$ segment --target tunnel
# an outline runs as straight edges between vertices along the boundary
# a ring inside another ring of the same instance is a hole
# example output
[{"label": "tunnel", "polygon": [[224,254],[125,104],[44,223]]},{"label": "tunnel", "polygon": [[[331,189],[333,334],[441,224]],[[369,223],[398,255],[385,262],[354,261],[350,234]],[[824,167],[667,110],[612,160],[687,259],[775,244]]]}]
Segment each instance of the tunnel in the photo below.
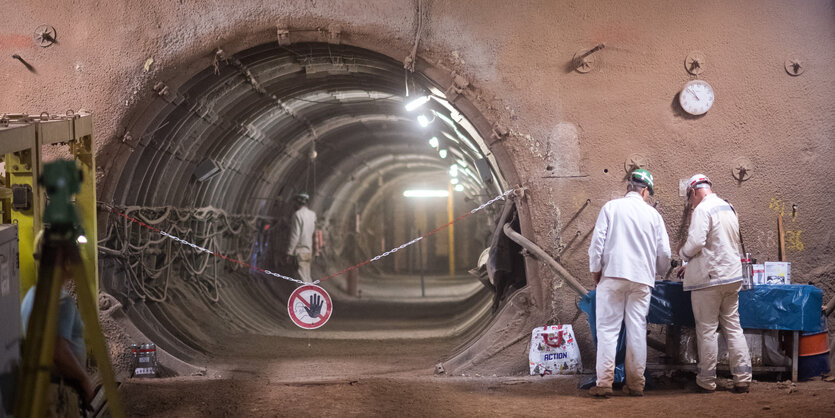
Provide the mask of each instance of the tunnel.
[{"label": "tunnel", "polygon": [[[503,193],[509,186],[482,134],[455,105],[466,101],[454,91],[440,86],[421,71],[410,71],[398,60],[366,49],[325,43],[300,43],[285,47],[273,42],[230,54],[216,49],[213,63],[176,88],[157,84],[158,98],[141,112],[147,124],[116,147],[129,156],[119,170],[108,174],[118,182],[99,199],[105,202],[100,220],[101,288],[119,302],[131,324],[161,349],[189,365],[228,355],[243,336],[303,338],[311,335],[290,323],[286,299],[297,284],[263,270],[293,278],[294,270],[286,261],[289,220],[295,209],[293,197],[302,192],[310,194],[310,207],[317,215],[317,241],[312,273],[334,300],[334,318],[316,334],[316,338],[436,338],[448,340],[450,356],[484,331],[510,291],[495,296],[495,287],[477,276],[479,258],[489,245],[505,200],[501,199],[469,216],[469,212]],[[226,260],[160,236],[152,227],[232,259]],[[386,255],[356,270],[359,285],[350,285],[346,269],[379,255]],[[524,282],[524,268],[521,261],[515,275]],[[390,252],[422,235],[418,243]]]},{"label": "tunnel", "polygon": [[[674,259],[688,236],[687,180],[699,172],[710,178],[714,192],[734,206],[747,260],[791,263],[791,284],[819,287],[830,308],[835,305],[835,216],[826,179],[835,177],[834,48],[835,4],[832,0],[782,1],[505,2],[424,0],[347,1],[129,2],[11,0],[0,36],[0,133],[17,118],[34,120],[29,130],[79,120],[93,148],[83,167],[95,172],[95,199],[78,199],[84,209],[97,208],[99,320],[129,416],[547,416],[554,411],[586,416],[672,411],[713,416],[728,411],[834,416],[830,381],[786,382],[786,371],[776,379],[758,374],[749,394],[689,394],[696,378],[657,344],[647,352],[657,386],[642,399],[593,400],[580,387],[596,370],[595,319],[580,310],[581,294],[596,287],[588,252],[604,207],[624,194],[634,168],[650,170],[656,184],[648,202],[663,217]],[[289,221],[297,193],[307,192],[318,219],[312,276],[333,298],[333,316],[317,330],[303,330],[291,322],[286,304],[299,285],[287,256]],[[534,352],[536,330],[571,325],[583,367],[581,375],[543,375]],[[159,370],[137,377],[130,345],[156,343]],[[708,112],[696,114],[683,101],[691,85],[705,83],[714,93]],[[655,323],[646,338],[673,348],[696,343]],[[72,157],[72,143],[40,147],[40,161]],[[540,252],[498,242],[511,234],[506,223]],[[490,255],[503,257],[511,269],[491,278]],[[30,228],[19,223],[21,255],[31,250]],[[835,326],[829,317],[829,367],[835,369]],[[12,330],[5,351],[15,351],[21,335]],[[8,288],[7,274],[0,274],[0,297]],[[656,278],[677,282],[675,270]],[[20,274],[24,287],[36,277]]]}]

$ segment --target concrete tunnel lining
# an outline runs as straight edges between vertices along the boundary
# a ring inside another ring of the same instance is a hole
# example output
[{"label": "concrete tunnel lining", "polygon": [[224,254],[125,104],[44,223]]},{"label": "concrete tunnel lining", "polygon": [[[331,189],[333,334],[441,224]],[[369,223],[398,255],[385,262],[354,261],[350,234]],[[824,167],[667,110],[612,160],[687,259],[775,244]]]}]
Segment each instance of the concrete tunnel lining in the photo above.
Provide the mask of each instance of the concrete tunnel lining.
[{"label": "concrete tunnel lining", "polygon": [[[403,66],[390,58],[356,48],[315,45],[330,56],[336,51],[358,55],[371,62],[373,77],[354,83],[337,74],[332,81],[329,76],[300,80],[303,67],[282,62],[294,71],[271,71],[270,56],[287,50],[261,45],[227,58],[237,64],[222,66],[217,76],[211,68],[204,70],[145,112],[158,112],[135,143],[115,188],[101,199],[119,205],[194,207],[212,206],[234,214],[256,216],[287,215],[287,201],[300,187],[288,187],[287,176],[299,176],[307,163],[305,154],[314,138],[318,153],[317,167],[331,167],[318,173],[323,191],[313,195],[313,206],[328,225],[341,213],[343,219],[334,222],[346,224],[345,208],[363,200],[374,201],[379,192],[369,191],[370,179],[403,170],[427,169],[445,172],[434,152],[410,144],[427,142],[423,134],[415,131],[413,121],[402,116]],[[180,360],[201,362],[207,353],[223,351],[223,345],[211,340],[227,332],[248,332],[274,335],[290,328],[284,309],[273,307],[275,300],[284,300],[291,287],[286,283],[263,283],[241,270],[224,272],[219,285],[231,299],[222,305],[203,300],[196,306],[137,303],[118,296],[134,323],[149,337]],[[206,158],[216,159],[223,173],[200,184],[191,179],[194,166]],[[494,182],[476,198],[487,200],[506,183],[498,166],[493,167]],[[172,301],[193,303],[186,283],[171,288]],[[470,113],[461,112],[464,132],[480,131],[475,126],[490,126],[484,123],[469,123]],[[433,83],[419,72],[409,76],[426,90]],[[345,98],[358,97],[357,91],[366,91],[372,99],[353,103]],[[119,294],[119,284],[114,280],[103,282],[104,289]],[[220,320],[229,328],[219,333],[208,323]],[[350,199],[334,198],[356,191],[357,185],[366,190]],[[354,173],[357,181],[345,182],[345,173]],[[105,272],[117,272],[117,267],[105,265]],[[467,100],[459,95],[454,102],[456,106]],[[321,103],[325,94],[337,101]],[[459,155],[472,155],[471,150],[460,150]],[[452,318],[460,319],[460,313],[449,312]],[[268,325],[261,323],[265,317],[274,322]],[[359,170],[351,171],[351,164],[359,166]],[[251,199],[263,200],[256,206]],[[289,109],[286,103],[299,103]],[[283,99],[283,94],[296,99]],[[295,89],[286,88],[296,82]]]}]

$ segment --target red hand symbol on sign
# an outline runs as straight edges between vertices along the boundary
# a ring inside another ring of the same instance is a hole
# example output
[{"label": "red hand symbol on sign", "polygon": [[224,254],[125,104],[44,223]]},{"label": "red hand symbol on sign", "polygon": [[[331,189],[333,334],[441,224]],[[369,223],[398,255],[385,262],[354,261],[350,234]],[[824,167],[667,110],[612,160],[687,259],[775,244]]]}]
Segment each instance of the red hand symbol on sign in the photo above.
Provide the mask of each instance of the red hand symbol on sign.
[{"label": "red hand symbol on sign", "polygon": [[330,297],[324,289],[319,286],[307,284],[300,287],[293,292],[288,301],[288,312],[291,320],[298,326],[305,329],[315,329],[320,327],[326,323],[331,315],[332,311],[332,303]]}]

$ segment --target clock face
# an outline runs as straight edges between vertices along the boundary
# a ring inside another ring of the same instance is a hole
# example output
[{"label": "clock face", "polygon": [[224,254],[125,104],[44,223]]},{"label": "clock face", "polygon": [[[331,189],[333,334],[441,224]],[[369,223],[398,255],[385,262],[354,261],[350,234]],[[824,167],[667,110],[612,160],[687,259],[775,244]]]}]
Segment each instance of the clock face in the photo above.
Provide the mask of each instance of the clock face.
[{"label": "clock face", "polygon": [[708,83],[702,80],[694,80],[685,84],[679,96],[681,107],[687,112],[693,115],[701,115],[707,112],[711,107],[715,98],[713,89]]}]

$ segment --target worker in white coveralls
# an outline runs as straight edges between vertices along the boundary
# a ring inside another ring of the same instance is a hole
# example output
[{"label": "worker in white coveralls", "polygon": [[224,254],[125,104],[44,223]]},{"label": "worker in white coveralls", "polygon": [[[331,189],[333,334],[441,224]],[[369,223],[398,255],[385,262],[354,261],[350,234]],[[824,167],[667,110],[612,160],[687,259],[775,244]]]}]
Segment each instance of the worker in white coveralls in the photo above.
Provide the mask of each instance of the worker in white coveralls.
[{"label": "worker in white coveralls", "polygon": [[611,395],[614,376],[616,348],[622,322],[626,323],[626,383],[623,390],[631,396],[643,396],[647,350],[646,345],[646,320],[656,273],[665,274],[670,267],[670,248],[667,230],[661,215],[646,201],[654,193],[654,182],[651,173],[644,169],[637,169],[630,174],[625,197],[609,201],[602,208],[597,220],[589,250],[590,270],[593,274],[597,290],[595,306],[597,344],[596,385],[590,389],[590,395],[604,397]]},{"label": "worker in white coveralls", "polygon": [[732,206],[712,192],[710,179],[702,174],[697,174],[689,179],[687,194],[692,213],[686,242],[679,252],[686,265],[683,269],[683,289],[690,292],[696,328],[699,355],[697,383],[700,392],[713,392],[716,387],[716,370],[718,350],[717,331],[720,326],[723,331],[728,345],[730,367],[734,383],[734,393],[748,393],[752,374],[750,356],[740,323],[738,309],[738,295],[742,282],[741,247],[738,218]]},{"label": "worker in white coveralls", "polygon": [[308,208],[309,194],[302,192],[294,197],[297,209],[293,215],[290,227],[291,234],[287,254],[288,258],[295,259],[298,267],[298,273],[299,279],[305,282],[312,282],[311,271],[311,264],[313,256],[313,237],[315,230],[316,216],[315,212]]}]

